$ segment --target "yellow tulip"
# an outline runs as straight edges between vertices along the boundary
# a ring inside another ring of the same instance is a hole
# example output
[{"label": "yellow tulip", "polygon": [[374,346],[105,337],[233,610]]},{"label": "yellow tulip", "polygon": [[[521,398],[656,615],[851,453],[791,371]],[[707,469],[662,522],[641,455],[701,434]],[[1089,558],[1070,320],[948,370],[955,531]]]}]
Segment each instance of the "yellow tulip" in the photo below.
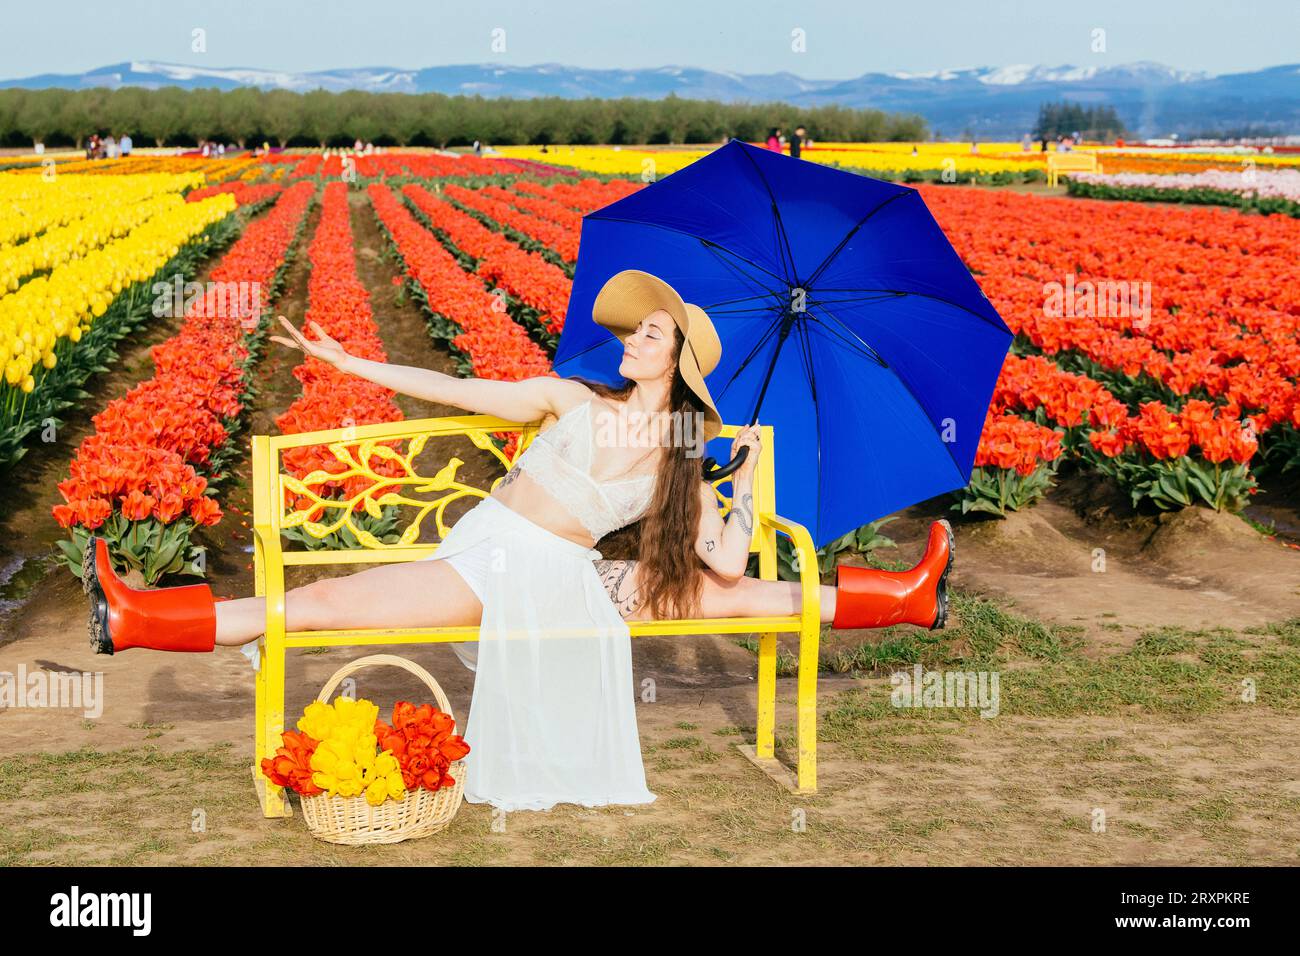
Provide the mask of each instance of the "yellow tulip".
[{"label": "yellow tulip", "polygon": [[406,790],[405,783],[399,771],[386,776],[388,791],[388,795],[395,800],[401,800],[407,791]]}]

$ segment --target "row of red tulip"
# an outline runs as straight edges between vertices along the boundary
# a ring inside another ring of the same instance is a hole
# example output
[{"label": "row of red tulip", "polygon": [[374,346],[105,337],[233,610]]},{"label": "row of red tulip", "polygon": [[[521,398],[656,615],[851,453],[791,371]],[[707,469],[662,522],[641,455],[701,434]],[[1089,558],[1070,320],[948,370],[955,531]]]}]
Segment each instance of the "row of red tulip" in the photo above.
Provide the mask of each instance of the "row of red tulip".
[{"label": "row of red tulip", "polygon": [[209,296],[193,305],[176,335],[151,350],[156,373],[92,418],[97,431],[82,441],[69,469],[71,476],[57,486],[66,504],[54,506],[53,517],[71,533],[71,540],[58,542],[76,573],[89,531],[98,529],[128,564],[141,570],[149,584],[163,573],[191,569],[190,531],[197,525],[215,525],[223,515],[208,484],[224,476],[225,459],[233,453],[231,435],[237,427],[250,374],[246,337],[255,332],[247,316],[229,315],[218,298],[231,282],[259,290],[255,319],[259,320],[315,192],[315,185],[306,182],[285,190],[268,214],[252,222],[209,274]]},{"label": "row of red tulip", "polygon": [[[580,235],[582,216],[581,212],[555,199],[519,190],[491,186],[480,189],[481,194],[506,203],[546,222],[553,223],[571,231],[575,237]],[[569,261],[574,261],[576,257],[576,248],[574,255],[564,257]]]},{"label": "row of red tulip", "polygon": [[372,183],[368,190],[377,218],[395,246],[404,265],[405,273],[435,315],[444,317],[462,330],[450,338],[451,346],[469,358],[471,374],[483,378],[512,381],[552,373],[549,357],[504,310],[499,297],[487,291],[478,277],[464,271],[457,260],[385,185]]},{"label": "row of red tulip", "polygon": [[267,201],[276,196],[284,189],[283,185],[276,183],[251,184],[239,181],[231,181],[190,191],[185,197],[187,202],[193,202],[220,193],[229,193],[233,195],[238,205],[244,207]]},{"label": "row of red tulip", "polygon": [[614,179],[605,181],[589,177],[576,182],[564,181],[546,185],[523,179],[517,180],[512,186],[517,192],[550,199],[579,211],[584,214],[601,208],[644,188],[643,184],[624,179]]},{"label": "row of red tulip", "polygon": [[[550,248],[567,262],[575,261],[578,254],[581,217],[574,214],[571,221],[562,223],[517,210],[509,203],[508,198],[522,198],[498,188],[493,192],[491,188],[469,189],[449,183],[444,187],[442,195],[493,220],[498,228],[508,228]],[[505,194],[506,200],[495,194]]]},{"label": "row of red tulip", "polygon": [[[1300,428],[1300,335],[1300,288],[1294,281],[1294,249],[1300,247],[1300,220],[1282,216],[1246,216],[1237,212],[1211,209],[1163,210],[1158,218],[1138,204],[1083,200],[1062,200],[922,187],[925,200],[1007,324],[1049,355],[1077,353],[1115,377],[1113,388],[1126,386],[1121,376],[1133,379],[1134,395],[1142,391],[1141,379],[1157,382],[1176,395],[1205,395],[1247,411],[1261,434],[1281,422]],[[1067,311],[1055,307],[1063,292],[1073,294]]]},{"label": "row of red tulip", "polygon": [[501,234],[488,228],[474,218],[436,197],[419,184],[408,184],[401,191],[434,228],[446,235],[455,247],[478,260],[476,272],[479,277],[539,312],[539,320],[551,334],[558,335],[562,329],[573,282],[565,272],[537,253],[525,251]]},{"label": "row of red tulip", "polygon": [[[340,343],[350,355],[382,363],[388,360],[371,311],[370,296],[357,274],[347,184],[335,181],[324,186],[320,219],[308,250],[311,272],[308,284],[308,306],[303,320],[314,337],[315,325]],[[341,371],[317,358],[307,357],[292,373],[302,383],[303,393],[274,421],[283,434],[289,434],[403,420],[403,414],[392,399],[395,391]],[[338,473],[349,469],[324,445],[288,449],[282,456],[282,469],[300,480],[316,471]],[[313,490],[323,498],[356,496],[367,490],[371,481],[364,476],[354,476],[344,481],[313,484]],[[306,520],[319,520],[324,510],[306,497],[288,494],[289,503],[300,509],[311,509]],[[400,474],[400,468],[390,459],[377,458],[367,464],[379,474]],[[359,499],[352,508],[361,513],[365,503]],[[330,509],[328,517],[334,518],[336,509]]]}]

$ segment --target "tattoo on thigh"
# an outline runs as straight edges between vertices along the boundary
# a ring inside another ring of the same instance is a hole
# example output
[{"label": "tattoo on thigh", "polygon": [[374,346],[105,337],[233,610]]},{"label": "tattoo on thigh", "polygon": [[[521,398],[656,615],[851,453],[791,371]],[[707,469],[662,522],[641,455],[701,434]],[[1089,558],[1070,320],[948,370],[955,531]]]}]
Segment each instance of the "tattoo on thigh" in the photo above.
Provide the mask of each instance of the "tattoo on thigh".
[{"label": "tattoo on thigh", "polygon": [[632,586],[636,561],[602,559],[594,562],[597,572],[611,599],[621,615],[625,617],[636,612],[643,602],[640,589]]}]

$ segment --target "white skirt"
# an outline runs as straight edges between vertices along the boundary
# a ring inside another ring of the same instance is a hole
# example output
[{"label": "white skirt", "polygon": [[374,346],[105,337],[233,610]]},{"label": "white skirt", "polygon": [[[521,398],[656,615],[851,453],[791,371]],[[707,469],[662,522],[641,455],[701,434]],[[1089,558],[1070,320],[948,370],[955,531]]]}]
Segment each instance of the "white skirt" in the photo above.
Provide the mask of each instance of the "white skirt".
[{"label": "white skirt", "polygon": [[598,550],[575,543],[540,526],[490,496],[459,518],[430,560],[448,560],[478,594],[483,605],[479,642],[451,645],[464,664],[476,673],[472,700],[463,735],[471,750],[466,759],[465,799],[509,810],[548,810],[558,802],[589,806],[650,803],[657,798],[646,786],[636,719],[630,631],[602,584],[593,563],[602,557]]}]

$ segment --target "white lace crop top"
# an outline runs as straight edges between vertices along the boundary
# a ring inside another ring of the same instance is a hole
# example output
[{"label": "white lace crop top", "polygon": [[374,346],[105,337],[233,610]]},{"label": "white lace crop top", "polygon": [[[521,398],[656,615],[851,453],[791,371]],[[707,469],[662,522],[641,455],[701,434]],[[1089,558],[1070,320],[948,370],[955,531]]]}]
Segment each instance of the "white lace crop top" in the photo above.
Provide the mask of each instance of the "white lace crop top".
[{"label": "white lace crop top", "polygon": [[654,473],[628,479],[599,482],[590,477],[595,445],[591,416],[592,400],[588,399],[559,417],[553,426],[539,433],[514,464],[525,471],[579,520],[595,540],[642,517],[649,504],[656,478]]}]

